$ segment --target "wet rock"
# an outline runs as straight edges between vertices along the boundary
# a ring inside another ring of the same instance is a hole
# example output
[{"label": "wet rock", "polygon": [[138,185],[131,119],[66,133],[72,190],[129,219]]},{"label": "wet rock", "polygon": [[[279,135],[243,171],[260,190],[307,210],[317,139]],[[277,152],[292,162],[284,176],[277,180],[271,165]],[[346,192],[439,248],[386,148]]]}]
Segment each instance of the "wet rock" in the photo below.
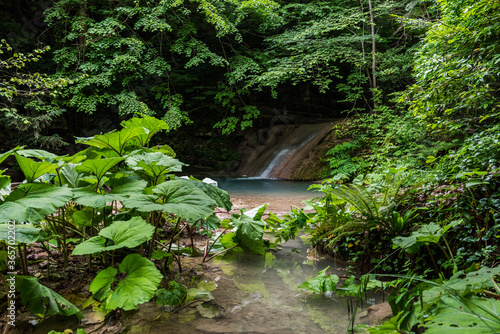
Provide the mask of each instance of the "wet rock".
[{"label": "wet rock", "polygon": [[360,314],[359,318],[359,322],[373,326],[374,325],[379,325],[393,317],[393,314],[390,306],[388,302],[378,304],[371,306],[364,312]]}]

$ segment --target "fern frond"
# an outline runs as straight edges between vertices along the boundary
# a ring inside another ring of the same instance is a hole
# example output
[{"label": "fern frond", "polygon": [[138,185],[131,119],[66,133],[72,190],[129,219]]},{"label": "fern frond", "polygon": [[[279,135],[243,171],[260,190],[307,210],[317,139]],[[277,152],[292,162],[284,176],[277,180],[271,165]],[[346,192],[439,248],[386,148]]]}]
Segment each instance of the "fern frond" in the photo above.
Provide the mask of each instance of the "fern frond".
[{"label": "fern frond", "polygon": [[348,186],[345,185],[339,188],[332,190],[332,194],[340,198],[344,199],[361,213],[366,216],[373,217],[379,217],[379,205],[375,197],[374,197],[362,187],[357,185],[352,184]]}]

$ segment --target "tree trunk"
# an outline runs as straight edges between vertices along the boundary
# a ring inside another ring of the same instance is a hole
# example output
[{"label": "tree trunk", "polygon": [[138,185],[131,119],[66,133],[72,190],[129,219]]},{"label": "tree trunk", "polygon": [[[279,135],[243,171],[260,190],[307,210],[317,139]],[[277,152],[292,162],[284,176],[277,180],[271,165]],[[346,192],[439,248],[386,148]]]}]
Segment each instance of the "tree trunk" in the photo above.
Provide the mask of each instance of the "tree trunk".
[{"label": "tree trunk", "polygon": [[372,1],[368,0],[370,19],[371,26],[372,46],[372,85],[373,99],[374,107],[376,107],[376,91],[377,87],[376,76],[376,44],[375,31],[374,16],[373,12]]}]

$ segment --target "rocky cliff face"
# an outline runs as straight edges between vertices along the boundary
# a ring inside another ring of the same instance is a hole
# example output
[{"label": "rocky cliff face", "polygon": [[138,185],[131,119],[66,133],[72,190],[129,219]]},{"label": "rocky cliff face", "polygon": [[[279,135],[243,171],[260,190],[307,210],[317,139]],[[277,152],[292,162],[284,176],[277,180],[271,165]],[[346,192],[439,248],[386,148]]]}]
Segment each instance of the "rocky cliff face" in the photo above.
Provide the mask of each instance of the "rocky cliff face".
[{"label": "rocky cliff face", "polygon": [[332,127],[341,120],[331,120],[333,121],[316,124],[286,125],[278,125],[250,132],[246,136],[240,148],[241,161],[237,174],[241,176],[271,178],[291,180],[312,180],[319,179],[324,166],[321,157],[330,147],[329,141],[333,140]]}]

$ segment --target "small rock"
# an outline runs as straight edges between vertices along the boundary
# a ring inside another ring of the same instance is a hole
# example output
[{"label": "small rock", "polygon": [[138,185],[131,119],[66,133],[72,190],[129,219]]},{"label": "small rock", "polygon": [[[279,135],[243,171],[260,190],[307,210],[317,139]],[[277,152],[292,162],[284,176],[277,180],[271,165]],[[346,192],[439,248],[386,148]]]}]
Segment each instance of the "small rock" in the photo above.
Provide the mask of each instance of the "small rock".
[{"label": "small rock", "polygon": [[360,315],[359,320],[363,323],[370,325],[379,325],[393,317],[393,313],[391,308],[388,302],[385,302],[368,307],[367,311]]}]

